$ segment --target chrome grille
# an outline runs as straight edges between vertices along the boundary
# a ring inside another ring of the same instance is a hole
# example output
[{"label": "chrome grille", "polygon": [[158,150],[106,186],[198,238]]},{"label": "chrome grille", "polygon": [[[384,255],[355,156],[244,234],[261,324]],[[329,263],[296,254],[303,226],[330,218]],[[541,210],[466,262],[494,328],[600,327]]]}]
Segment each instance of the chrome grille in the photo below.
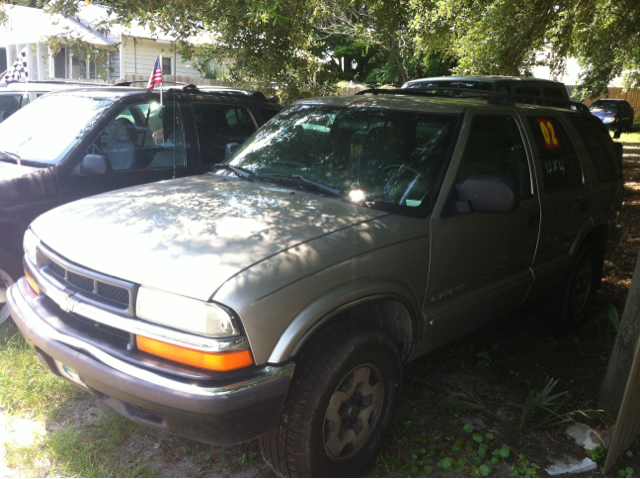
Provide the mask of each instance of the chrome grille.
[{"label": "chrome grille", "polygon": [[55,279],[68,290],[73,291],[82,296],[84,300],[114,311],[120,314],[133,315],[133,303],[134,285],[129,283],[99,274],[74,265],[59,257],[47,248],[40,248],[46,259],[39,268],[42,273]]},{"label": "chrome grille", "polygon": [[129,293],[126,289],[122,288],[98,281],[97,286],[97,291],[98,295],[102,296],[122,304],[129,305]]}]

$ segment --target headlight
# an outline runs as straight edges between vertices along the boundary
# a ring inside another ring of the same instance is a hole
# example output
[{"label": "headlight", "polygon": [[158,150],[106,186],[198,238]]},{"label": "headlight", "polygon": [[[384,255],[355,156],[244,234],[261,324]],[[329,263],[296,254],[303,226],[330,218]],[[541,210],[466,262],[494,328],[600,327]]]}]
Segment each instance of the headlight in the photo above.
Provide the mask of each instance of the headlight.
[{"label": "headlight", "polygon": [[27,229],[23,241],[23,247],[26,257],[28,261],[35,265],[37,264],[36,259],[36,249],[40,242],[39,238],[35,235],[31,229]]},{"label": "headlight", "polygon": [[224,310],[214,304],[192,299],[179,295],[143,286],[138,289],[136,304],[136,313],[139,318],[180,330],[213,337],[227,337],[240,334],[232,317]]},{"label": "headlight", "polygon": [[604,124],[605,123],[611,123],[615,121],[615,117],[607,117],[602,120]]}]

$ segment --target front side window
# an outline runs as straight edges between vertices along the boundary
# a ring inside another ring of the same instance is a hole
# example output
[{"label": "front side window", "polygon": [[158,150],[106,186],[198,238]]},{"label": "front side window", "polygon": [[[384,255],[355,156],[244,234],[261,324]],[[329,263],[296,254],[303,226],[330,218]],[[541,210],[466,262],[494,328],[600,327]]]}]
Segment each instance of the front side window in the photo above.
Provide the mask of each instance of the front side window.
[{"label": "front side window", "polygon": [[201,164],[208,165],[219,163],[225,159],[225,148],[228,143],[243,143],[256,129],[247,110],[242,107],[209,103],[193,103],[192,106],[197,129],[200,152]]},{"label": "front side window", "polygon": [[29,99],[28,95],[14,94],[16,95],[0,95],[0,122],[3,121],[24,106],[29,103]]},{"label": "front side window", "polygon": [[512,181],[516,186],[521,198],[531,197],[532,193],[530,174],[526,153],[521,134],[515,120],[510,116],[474,116],[470,133],[456,178],[456,182],[462,182],[468,177],[478,175],[495,175]]},{"label": "front side window", "polygon": [[22,109],[11,116],[9,120],[0,123],[0,151],[14,155],[21,159],[48,164],[56,164],[61,161],[68,152],[113,105],[113,101],[61,94],[43,96],[27,108]]},{"label": "front side window", "polygon": [[262,128],[230,158],[229,164],[247,169],[264,181],[289,181],[293,183],[308,180],[330,187],[338,194],[364,203],[373,207],[387,205],[428,209],[437,194],[438,184],[451,152],[458,117],[454,115],[434,114],[368,108],[364,109],[348,109],[303,105],[281,113]]},{"label": "front side window", "polygon": [[182,126],[178,109],[175,103],[166,103],[162,106],[157,101],[149,101],[143,103],[130,106],[121,112],[117,116],[103,132],[91,147],[94,153],[104,154],[110,161],[114,171],[123,170],[135,170],[180,167],[185,165],[182,136]]},{"label": "front side window", "polygon": [[582,186],[583,182],[582,170],[574,147],[565,130],[557,119],[541,114],[541,116],[529,116],[528,120],[538,152],[545,191],[551,193],[565,190]]}]

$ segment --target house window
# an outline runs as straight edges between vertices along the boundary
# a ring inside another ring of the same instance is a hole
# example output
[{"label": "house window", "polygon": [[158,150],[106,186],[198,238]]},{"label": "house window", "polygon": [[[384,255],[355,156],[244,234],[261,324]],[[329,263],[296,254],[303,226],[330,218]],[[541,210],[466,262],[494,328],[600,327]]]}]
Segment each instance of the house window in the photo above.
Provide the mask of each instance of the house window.
[{"label": "house window", "polygon": [[165,75],[171,75],[172,73],[171,62],[171,58],[169,57],[170,58],[163,57],[162,60],[162,74]]},{"label": "house window", "polygon": [[54,61],[54,78],[67,78],[66,59],[66,49],[62,48],[55,54]]}]

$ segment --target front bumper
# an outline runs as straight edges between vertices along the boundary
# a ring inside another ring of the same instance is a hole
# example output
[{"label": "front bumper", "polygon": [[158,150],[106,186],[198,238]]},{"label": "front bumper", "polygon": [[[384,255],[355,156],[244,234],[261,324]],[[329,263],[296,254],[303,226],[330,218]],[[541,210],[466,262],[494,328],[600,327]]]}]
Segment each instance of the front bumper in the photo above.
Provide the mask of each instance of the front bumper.
[{"label": "front bumper", "polygon": [[56,321],[55,316],[67,314],[44,295],[36,296],[24,276],[7,290],[7,303],[13,318],[29,345],[34,348],[39,358],[52,372],[62,377],[55,360],[74,369],[89,391],[101,401],[135,422],[213,444],[232,444],[256,438],[275,429],[279,421],[294,369],[293,363],[277,366],[265,366],[239,381],[228,381],[226,385],[205,386],[173,378],[129,363],[110,355],[79,338],[59,332],[50,325]]}]

